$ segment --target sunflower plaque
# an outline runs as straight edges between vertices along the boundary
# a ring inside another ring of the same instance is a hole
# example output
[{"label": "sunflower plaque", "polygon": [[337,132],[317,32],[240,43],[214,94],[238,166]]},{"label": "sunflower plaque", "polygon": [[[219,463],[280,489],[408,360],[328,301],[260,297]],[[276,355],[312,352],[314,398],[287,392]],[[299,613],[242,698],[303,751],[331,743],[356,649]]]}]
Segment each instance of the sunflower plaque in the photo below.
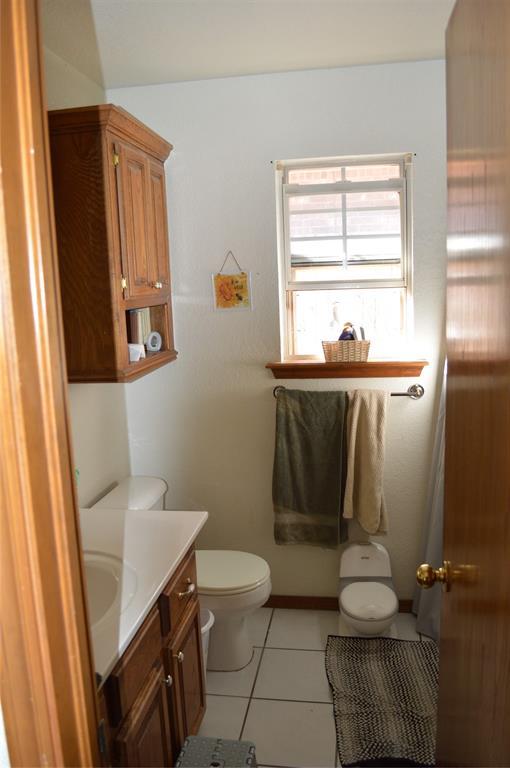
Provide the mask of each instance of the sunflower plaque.
[{"label": "sunflower plaque", "polygon": [[[214,305],[216,310],[229,310],[252,309],[251,282],[251,277],[250,273],[242,270],[233,253],[229,251],[226,256],[222,266],[219,272],[212,275],[214,298]],[[229,257],[234,260],[239,270],[238,272],[229,274],[223,272],[223,269]]]}]

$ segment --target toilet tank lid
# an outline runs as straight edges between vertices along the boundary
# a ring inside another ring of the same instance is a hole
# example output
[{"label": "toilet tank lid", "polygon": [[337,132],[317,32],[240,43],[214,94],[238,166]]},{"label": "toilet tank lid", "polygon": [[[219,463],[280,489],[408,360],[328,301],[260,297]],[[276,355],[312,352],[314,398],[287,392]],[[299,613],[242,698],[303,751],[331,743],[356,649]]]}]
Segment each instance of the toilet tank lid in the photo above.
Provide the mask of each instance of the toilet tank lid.
[{"label": "toilet tank lid", "polygon": [[130,476],[120,481],[118,485],[93,505],[93,508],[147,510],[154,506],[158,500],[162,498],[168,489],[167,483],[160,478],[144,476]]},{"label": "toilet tank lid", "polygon": [[341,556],[340,563],[340,578],[376,577],[380,578],[387,577],[391,577],[391,566],[388,552],[381,544],[374,542],[356,542],[348,545],[344,550]]}]

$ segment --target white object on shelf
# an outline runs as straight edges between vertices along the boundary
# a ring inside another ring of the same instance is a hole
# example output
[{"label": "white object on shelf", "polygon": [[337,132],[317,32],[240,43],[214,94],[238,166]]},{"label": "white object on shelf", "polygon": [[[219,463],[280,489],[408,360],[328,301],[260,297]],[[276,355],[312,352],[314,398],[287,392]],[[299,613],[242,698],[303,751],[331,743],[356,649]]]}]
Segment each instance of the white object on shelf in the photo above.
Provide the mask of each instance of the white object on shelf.
[{"label": "white object on shelf", "polygon": [[145,348],[143,344],[138,344],[128,343],[129,353],[129,362],[138,362],[141,358],[145,358],[146,354],[145,353]]}]

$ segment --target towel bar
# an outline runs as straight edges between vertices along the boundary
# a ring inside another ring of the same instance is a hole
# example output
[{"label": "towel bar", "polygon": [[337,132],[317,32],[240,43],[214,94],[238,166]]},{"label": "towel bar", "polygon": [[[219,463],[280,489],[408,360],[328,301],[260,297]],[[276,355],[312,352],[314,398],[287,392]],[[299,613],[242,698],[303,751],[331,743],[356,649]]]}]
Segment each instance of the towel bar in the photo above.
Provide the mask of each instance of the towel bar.
[{"label": "towel bar", "polygon": [[[404,392],[392,392],[389,394],[393,397],[408,397],[414,400],[421,399],[424,395],[425,391],[423,386],[419,384],[413,384]],[[273,396],[277,399],[278,394],[281,390],[285,390],[285,386],[279,385],[273,388]]]}]

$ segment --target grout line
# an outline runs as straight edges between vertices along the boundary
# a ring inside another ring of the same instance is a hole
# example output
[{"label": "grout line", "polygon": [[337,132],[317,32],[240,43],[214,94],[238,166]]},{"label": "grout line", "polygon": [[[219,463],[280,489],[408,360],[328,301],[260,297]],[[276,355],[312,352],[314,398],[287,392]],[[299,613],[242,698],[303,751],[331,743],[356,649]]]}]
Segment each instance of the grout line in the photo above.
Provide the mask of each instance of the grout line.
[{"label": "grout line", "polygon": [[220,698],[236,698],[248,700],[250,696],[243,696],[235,694],[221,694],[207,693],[207,696],[212,696]]},{"label": "grout line", "polygon": [[[326,650],[326,645],[322,648],[304,648],[284,647],[280,647],[266,646],[266,650],[285,651],[295,652],[294,651],[300,652],[321,653],[325,654]],[[352,637],[350,636],[338,636],[341,637]]]},{"label": "grout line", "polygon": [[275,609],[273,607],[270,617],[266,631],[263,644],[263,647],[265,647],[267,642],[268,637],[274,614]]},{"label": "grout line", "polygon": [[274,609],[272,609],[264,639],[264,644],[262,648],[261,653],[254,680],[250,694],[249,698],[240,733],[239,739],[241,739],[243,734],[251,704],[253,698],[253,694],[257,680],[265,649],[267,640],[272,622],[274,614]]},{"label": "grout line", "polygon": [[[291,651],[310,652],[317,653],[321,653],[325,654],[325,648],[323,649],[297,648],[281,647],[265,646],[265,649],[270,651],[274,650]],[[350,636],[344,636],[347,637],[352,637]]]},{"label": "grout line", "polygon": [[271,698],[267,697],[252,697],[252,700],[259,701],[276,701],[282,703],[294,703],[315,704],[324,705],[328,706],[333,707],[333,701],[306,700],[286,699],[275,698]]},{"label": "grout line", "polygon": [[241,729],[240,738],[241,739],[247,718],[249,709],[253,698],[253,694],[257,680],[265,649],[263,647],[260,657],[255,675],[249,698],[248,706],[247,707],[243,721]]}]

